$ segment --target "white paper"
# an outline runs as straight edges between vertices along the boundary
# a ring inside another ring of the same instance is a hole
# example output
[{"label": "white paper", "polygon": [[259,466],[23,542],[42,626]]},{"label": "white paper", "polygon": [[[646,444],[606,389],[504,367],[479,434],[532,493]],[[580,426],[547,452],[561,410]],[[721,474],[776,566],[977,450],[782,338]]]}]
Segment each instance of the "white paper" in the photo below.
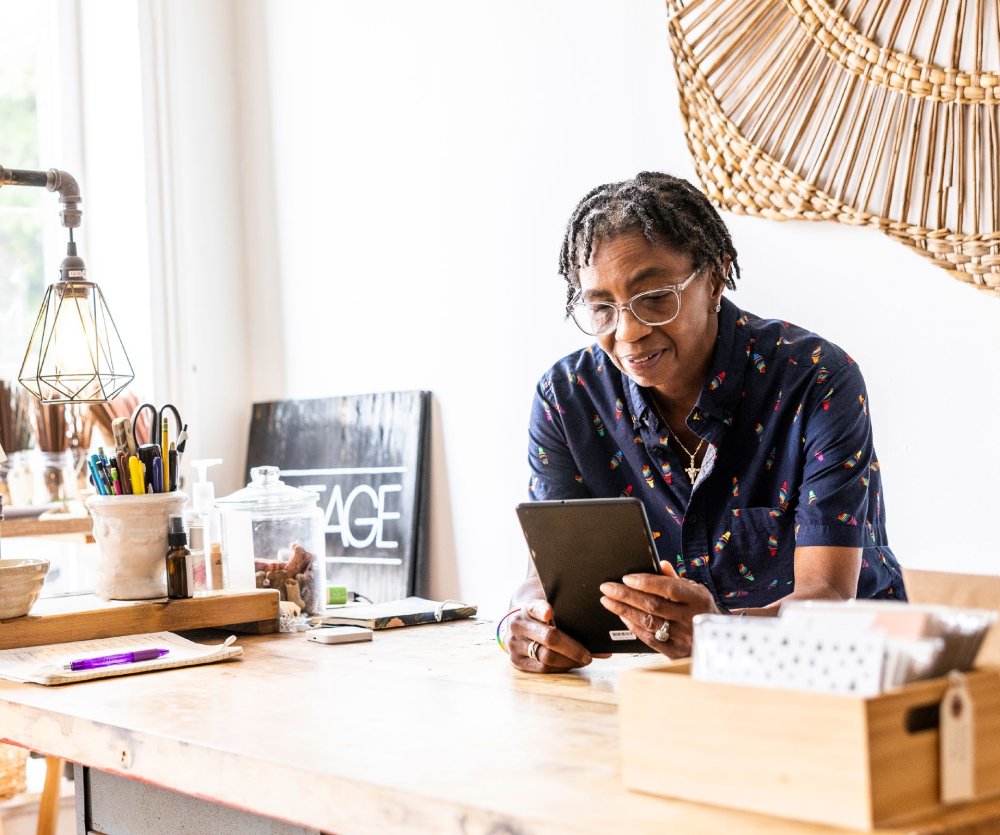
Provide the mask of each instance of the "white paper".
[{"label": "white paper", "polygon": [[[210,662],[241,655],[243,648],[232,646],[234,635],[219,645],[201,645],[169,632],[159,632],[4,650],[0,651],[0,678],[48,685],[61,684]],[[71,671],[65,667],[75,660],[128,652],[148,648],[167,648],[170,652],[160,658],[87,670]]]},{"label": "white paper", "polygon": [[698,615],[695,619],[692,678],[716,682],[866,696],[880,693],[886,640],[882,633],[838,635],[825,629],[809,629],[800,624],[783,623],[783,618],[743,617]]}]

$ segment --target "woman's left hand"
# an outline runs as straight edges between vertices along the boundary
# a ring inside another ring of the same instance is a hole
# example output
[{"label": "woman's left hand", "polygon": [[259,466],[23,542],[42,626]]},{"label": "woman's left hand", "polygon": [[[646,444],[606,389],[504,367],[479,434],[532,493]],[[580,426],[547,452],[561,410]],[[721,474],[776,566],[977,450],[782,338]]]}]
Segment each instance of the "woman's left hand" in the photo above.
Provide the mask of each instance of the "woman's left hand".
[{"label": "woman's left hand", "polygon": [[653,649],[671,658],[681,658],[690,655],[693,635],[692,618],[701,613],[719,614],[719,610],[708,590],[699,583],[674,576],[660,576],[653,574],[631,574],[623,577],[623,583],[605,583],[600,586],[602,606],[618,615],[635,636]]}]

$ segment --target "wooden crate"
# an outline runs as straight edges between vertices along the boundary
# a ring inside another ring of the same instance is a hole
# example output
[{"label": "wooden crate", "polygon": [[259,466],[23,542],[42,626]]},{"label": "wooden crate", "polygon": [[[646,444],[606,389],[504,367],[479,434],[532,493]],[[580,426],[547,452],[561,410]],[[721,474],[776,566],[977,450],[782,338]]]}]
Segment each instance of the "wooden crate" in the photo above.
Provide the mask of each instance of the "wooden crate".
[{"label": "wooden crate", "polygon": [[246,632],[263,633],[276,632],[278,627],[279,595],[273,588],[241,591],[207,591],[189,599],[171,600],[109,601],[90,595],[82,595],[39,599],[27,616],[0,621],[0,649],[6,649],[161,631],[180,631],[217,627]]},{"label": "wooden crate", "polygon": [[[940,809],[939,733],[936,725],[937,709],[948,686],[945,679],[918,682],[880,696],[868,698],[711,683],[691,679],[689,664],[625,672],[619,682],[624,785],[648,793],[863,830]],[[975,706],[975,790],[978,798],[1000,793],[1000,670],[983,670],[967,674],[967,685]]]}]

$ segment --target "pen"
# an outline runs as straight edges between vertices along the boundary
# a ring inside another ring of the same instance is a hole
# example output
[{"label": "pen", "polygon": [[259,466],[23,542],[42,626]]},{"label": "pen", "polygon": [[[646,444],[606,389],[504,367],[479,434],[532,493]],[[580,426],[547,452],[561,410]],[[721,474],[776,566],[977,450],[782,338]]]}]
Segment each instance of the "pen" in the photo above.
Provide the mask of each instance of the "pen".
[{"label": "pen", "polygon": [[161,432],[162,440],[161,446],[162,472],[162,485],[161,492],[167,492],[169,489],[171,469],[169,462],[169,436],[168,419],[165,415],[162,419],[162,428]]},{"label": "pen", "polygon": [[130,454],[128,464],[133,494],[140,495],[145,493],[143,466],[136,456]]},{"label": "pen", "polygon": [[119,480],[124,494],[131,494],[132,490],[127,461],[127,453],[120,451],[116,455],[117,463],[117,468],[119,475]]},{"label": "pen", "polygon": [[163,486],[164,472],[164,464],[162,458],[157,457],[152,460],[153,469],[152,484],[154,493],[160,493],[164,492]]},{"label": "pen", "polygon": [[175,443],[171,441],[168,456],[169,462],[170,480],[168,492],[177,489],[178,452],[175,447]]},{"label": "pen", "polygon": [[159,648],[149,648],[116,654],[75,660],[64,666],[71,671],[75,671],[96,669],[108,666],[126,664],[155,659],[169,653],[169,649]]},{"label": "pen", "polygon": [[106,475],[101,456],[97,453],[93,453],[90,457],[89,461],[91,466],[93,476],[98,484],[98,492],[102,495],[108,495],[112,494],[110,479],[105,477]]},{"label": "pen", "polygon": [[90,471],[92,482],[99,495],[107,495],[102,479],[99,474],[96,465],[94,461],[88,459],[87,464]]},{"label": "pen", "polygon": [[154,489],[154,460],[160,457],[160,448],[159,444],[151,443],[139,445],[138,454],[139,459],[144,466],[144,470],[145,488],[146,492],[160,492]]},{"label": "pen", "polygon": [[113,483],[114,495],[122,495],[122,487],[117,468],[113,465],[110,469]]},{"label": "pen", "polygon": [[99,472],[102,475],[108,495],[114,495],[113,484],[113,478],[111,474],[109,463],[103,458],[97,462],[97,468]]}]

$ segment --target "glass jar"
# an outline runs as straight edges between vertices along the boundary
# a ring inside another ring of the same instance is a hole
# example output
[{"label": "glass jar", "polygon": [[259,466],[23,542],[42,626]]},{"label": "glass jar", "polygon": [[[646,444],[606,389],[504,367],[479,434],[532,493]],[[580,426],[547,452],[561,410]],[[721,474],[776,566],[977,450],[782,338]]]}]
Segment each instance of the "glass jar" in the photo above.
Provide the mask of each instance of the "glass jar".
[{"label": "glass jar", "polygon": [[80,446],[74,446],[69,449],[74,474],[75,498],[81,498],[97,492],[95,487],[90,481],[90,472],[88,464],[90,451]]},{"label": "glass jar", "polygon": [[32,468],[35,480],[34,491],[34,504],[40,505],[65,501],[76,496],[76,480],[71,453],[68,449],[56,452],[48,452],[36,449]]},{"label": "glass jar", "polygon": [[257,588],[277,588],[282,599],[298,604],[304,613],[311,615],[323,615],[326,603],[325,557],[325,515],[319,506],[317,493],[295,488],[280,481],[278,467],[263,466],[251,468],[251,482],[244,488],[215,502],[219,509],[248,512],[251,521],[255,579]]},{"label": "glass jar", "polygon": [[15,506],[31,505],[34,501],[34,485],[32,459],[29,450],[21,450],[11,454],[8,460],[10,466],[7,476],[8,489],[10,494],[10,505]]},{"label": "glass jar", "polygon": [[5,459],[4,461],[0,461],[0,502],[5,503],[8,505],[13,505],[9,488],[8,477],[11,467],[11,463],[9,459]]}]

